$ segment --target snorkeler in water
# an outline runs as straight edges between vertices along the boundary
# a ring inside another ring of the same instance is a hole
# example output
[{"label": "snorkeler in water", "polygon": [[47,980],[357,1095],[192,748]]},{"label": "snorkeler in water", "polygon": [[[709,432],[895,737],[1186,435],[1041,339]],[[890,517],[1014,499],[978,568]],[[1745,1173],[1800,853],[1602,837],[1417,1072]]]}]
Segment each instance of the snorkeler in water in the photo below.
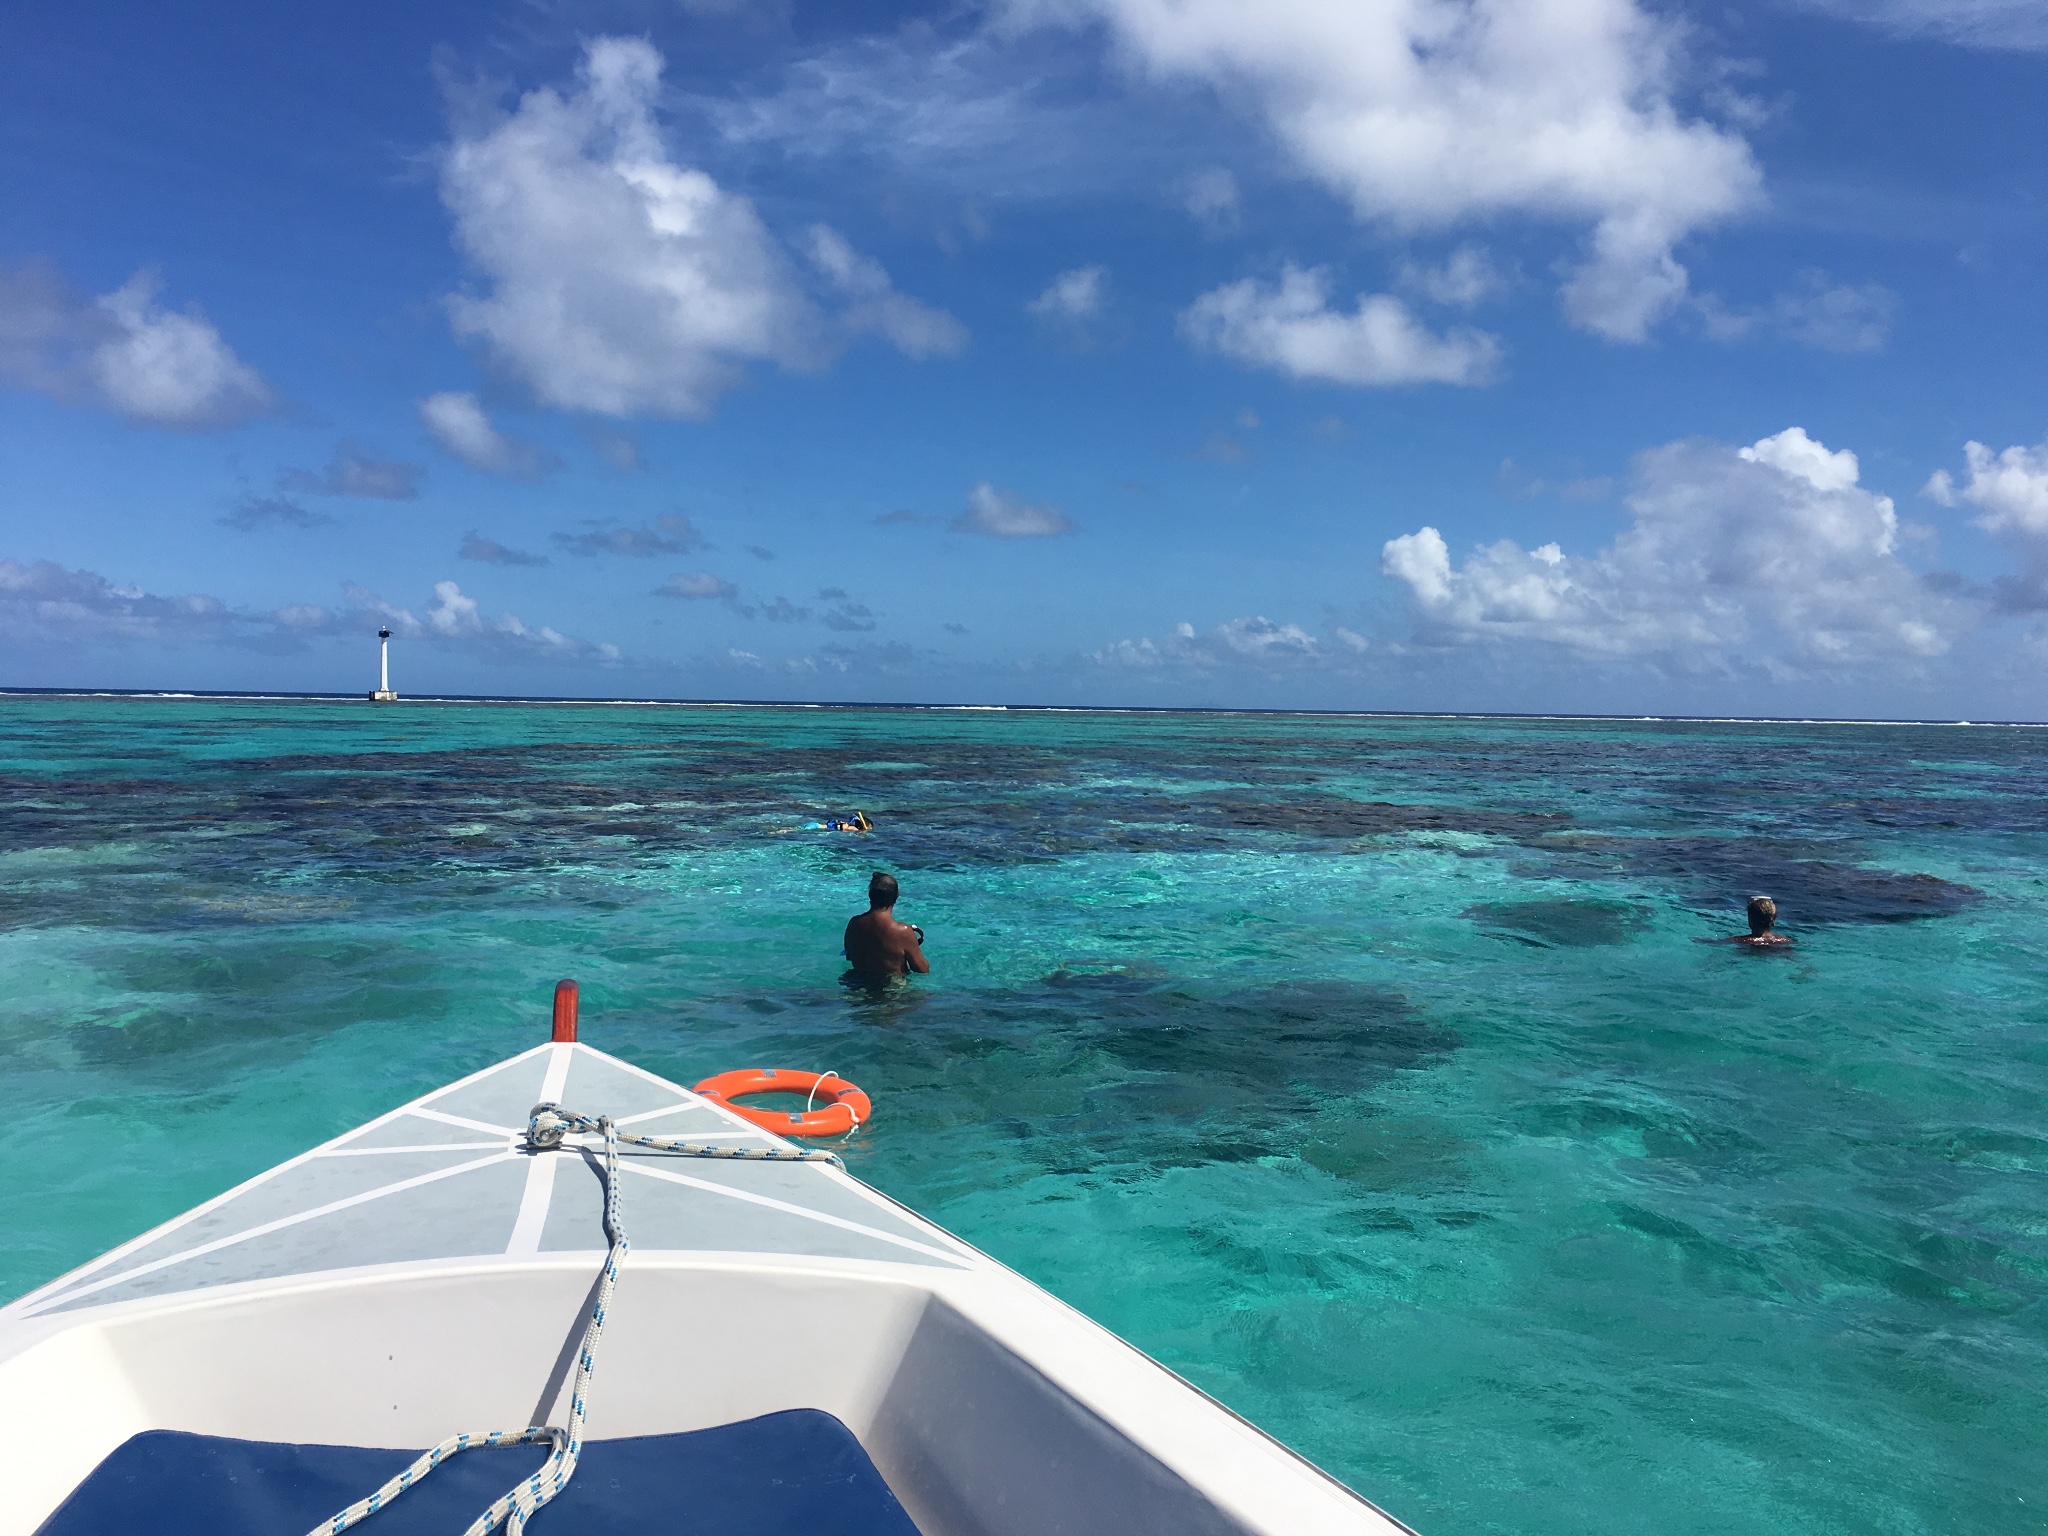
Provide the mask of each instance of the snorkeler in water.
[{"label": "snorkeler in water", "polygon": [[1775,902],[1770,896],[1755,896],[1748,901],[1746,911],[1749,933],[1733,937],[1730,942],[1760,948],[1766,948],[1790,945],[1793,941],[1788,937],[1774,932],[1777,910]]},{"label": "snorkeler in water", "polygon": [[869,910],[848,921],[843,938],[843,952],[854,970],[870,980],[889,981],[911,972],[926,974],[931,969],[921,947],[924,935],[920,927],[898,921],[893,912],[900,893],[897,880],[889,873],[877,871],[869,882]]},{"label": "snorkeler in water", "polygon": [[837,832],[867,833],[873,831],[873,824],[863,811],[856,810],[851,819],[832,817],[822,820],[812,820],[793,827],[775,829],[779,833],[797,831],[815,831],[819,830]]}]

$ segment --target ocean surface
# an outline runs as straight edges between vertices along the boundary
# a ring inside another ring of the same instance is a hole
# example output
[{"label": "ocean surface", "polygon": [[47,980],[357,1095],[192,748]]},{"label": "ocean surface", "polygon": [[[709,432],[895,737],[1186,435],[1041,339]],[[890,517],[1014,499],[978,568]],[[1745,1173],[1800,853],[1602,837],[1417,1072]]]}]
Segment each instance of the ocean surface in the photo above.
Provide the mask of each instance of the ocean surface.
[{"label": "ocean surface", "polygon": [[[676,707],[0,698],[0,1056],[14,1173],[0,1184],[0,1296],[13,1296],[295,1152],[542,1038],[553,981],[581,981],[585,1040],[685,1083],[743,1064],[837,1069],[873,1094],[877,1118],[847,1149],[853,1169],[1128,1337],[1426,1534],[2014,1533],[2048,1531],[2048,733],[2020,728]],[[901,876],[901,915],[927,929],[932,976],[879,994],[843,983],[838,937],[875,867]],[[1752,892],[1776,896],[1792,949],[1763,955],[1722,943]],[[871,837],[780,830],[858,807],[877,822]]]}]

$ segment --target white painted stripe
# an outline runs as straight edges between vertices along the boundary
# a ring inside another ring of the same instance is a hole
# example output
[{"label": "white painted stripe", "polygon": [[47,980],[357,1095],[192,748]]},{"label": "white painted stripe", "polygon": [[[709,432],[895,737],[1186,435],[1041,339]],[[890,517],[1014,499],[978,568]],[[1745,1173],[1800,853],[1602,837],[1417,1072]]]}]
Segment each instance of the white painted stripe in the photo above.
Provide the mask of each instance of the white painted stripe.
[{"label": "white painted stripe", "polygon": [[570,1067],[575,1055],[574,1043],[558,1043],[551,1046],[552,1054],[540,1089],[539,1102],[560,1103],[565,1087]]},{"label": "white painted stripe", "polygon": [[524,1138],[526,1126],[512,1127],[498,1125],[415,1105],[400,1112],[456,1127],[505,1137]]},{"label": "white painted stripe", "polygon": [[613,1123],[622,1127],[686,1111],[708,1110],[709,1106],[701,1100],[687,1103],[680,1103],[615,1119]]},{"label": "white painted stripe", "polygon": [[[665,1169],[622,1160],[619,1166],[622,1170],[777,1210],[795,1216],[850,1231],[884,1242],[957,1263],[963,1263],[961,1256],[836,1216],[765,1196],[694,1178]],[[629,1231],[631,1218],[629,1206],[627,1212]]]},{"label": "white painted stripe", "polygon": [[345,1146],[317,1150],[310,1156],[317,1158],[428,1153],[479,1150],[511,1150],[503,1140],[444,1143],[426,1143],[406,1145],[384,1145],[365,1147]]},{"label": "white painted stripe", "polygon": [[562,1153],[540,1153],[530,1156],[528,1172],[517,1217],[505,1251],[507,1255],[530,1255],[538,1252],[540,1240],[550,1208],[556,1169],[562,1159]]},{"label": "white painted stripe", "polygon": [[[516,1154],[507,1151],[383,1186],[238,1232],[69,1290],[48,1299],[53,1304],[68,1304],[81,1297],[219,1250],[361,1204],[490,1165],[511,1160]],[[24,1308],[31,1314],[43,1308]]]}]

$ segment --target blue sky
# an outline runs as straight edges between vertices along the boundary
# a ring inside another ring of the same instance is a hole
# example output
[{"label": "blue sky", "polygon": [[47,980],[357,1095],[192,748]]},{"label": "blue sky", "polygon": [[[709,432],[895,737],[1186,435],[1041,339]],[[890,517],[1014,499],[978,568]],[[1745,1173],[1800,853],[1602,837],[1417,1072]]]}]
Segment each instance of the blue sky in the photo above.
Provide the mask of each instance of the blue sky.
[{"label": "blue sky", "polygon": [[651,0],[618,5],[16,8],[0,94],[0,619],[11,685],[347,690],[372,682],[375,629],[390,624],[401,691],[1167,705],[2048,717],[2048,296],[2048,3],[1881,0],[1655,8],[1622,0],[1024,0],[943,7]]}]

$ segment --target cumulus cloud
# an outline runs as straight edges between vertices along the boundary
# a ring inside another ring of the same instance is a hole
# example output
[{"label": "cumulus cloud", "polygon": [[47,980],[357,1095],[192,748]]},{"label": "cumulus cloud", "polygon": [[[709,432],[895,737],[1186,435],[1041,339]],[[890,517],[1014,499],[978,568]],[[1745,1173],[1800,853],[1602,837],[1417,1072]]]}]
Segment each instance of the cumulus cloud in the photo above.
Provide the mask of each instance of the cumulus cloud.
[{"label": "cumulus cloud", "polygon": [[1973,440],[1964,445],[1968,482],[1958,487],[1947,470],[1937,470],[1926,484],[1926,494],[1949,508],[1966,502],[1983,510],[1976,523],[1987,530],[2048,538],[2048,442],[2033,448],[2014,445],[1994,454],[1987,445]]},{"label": "cumulus cloud", "polygon": [[1026,305],[1026,312],[1045,323],[1070,327],[1082,326],[1099,315],[1105,305],[1107,269],[1100,265],[1088,265],[1061,273],[1038,295]]},{"label": "cumulus cloud", "polygon": [[1483,248],[1467,245],[1457,249],[1438,266],[1403,261],[1399,269],[1400,286],[1415,295],[1441,305],[1459,308],[1471,308],[1503,291],[1508,281]]},{"label": "cumulus cloud", "polygon": [[1257,614],[1226,621],[1200,633],[1192,623],[1181,622],[1167,636],[1118,640],[1093,653],[1089,659],[1101,666],[1140,670],[1171,669],[1202,672],[1245,665],[1273,668],[1318,660],[1326,653],[1318,640],[1299,625],[1279,623]]},{"label": "cumulus cloud", "polygon": [[1924,487],[1925,493],[1949,508],[1967,503],[1982,510],[1975,524],[2015,545],[2025,565],[2022,574],[2000,576],[1992,585],[1999,607],[2012,612],[2048,611],[2048,441],[2034,448],[2013,446],[1996,453],[1980,442],[1970,441],[1964,446],[1968,480],[1959,487],[1946,470],[1937,470]]},{"label": "cumulus cloud", "polygon": [[417,632],[427,638],[458,643],[467,649],[506,659],[541,657],[561,662],[616,662],[619,647],[587,641],[544,625],[526,625],[517,613],[485,614],[481,605],[454,582],[434,582],[434,600]]},{"label": "cumulus cloud", "polygon": [[1531,0],[1511,5],[1472,0],[1278,0],[1254,6],[1231,0],[1010,0],[1009,13],[1018,23],[1100,21],[1135,70],[1160,80],[1203,80],[1230,102],[1248,101],[1303,170],[1349,202],[1358,218],[1424,231],[1503,214],[1526,214],[1590,225],[1588,258],[1566,282],[1563,298],[1572,321],[1616,340],[1638,340],[1684,296],[1688,277],[1671,253],[1676,242],[1754,203],[1761,178],[1746,142],[1725,127],[1684,117],[1675,101],[1679,29],[1627,0]]},{"label": "cumulus cloud", "polygon": [[50,561],[23,562],[0,558],[0,628],[17,642],[32,646],[89,643],[213,643],[244,644],[260,638],[261,621],[233,610],[217,598],[204,595],[165,596],[117,583],[89,570],[64,568]]},{"label": "cumulus cloud", "polygon": [[339,444],[327,467],[319,473],[296,469],[287,470],[280,480],[281,489],[299,494],[391,500],[416,499],[420,466],[407,462],[378,459],[360,444],[346,440]]},{"label": "cumulus cloud", "polygon": [[966,510],[949,524],[955,531],[1005,539],[1058,536],[1074,531],[1076,524],[1055,506],[1029,503],[984,481],[969,490]]},{"label": "cumulus cloud", "polygon": [[1482,384],[1496,376],[1500,348],[1493,336],[1463,328],[1438,336],[1416,322],[1402,301],[1389,295],[1361,295],[1349,313],[1329,307],[1327,273],[1288,265],[1276,286],[1249,279],[1222,286],[1200,297],[1181,317],[1181,331],[1195,344],[1254,366],[1270,368],[1297,379],[1365,386],[1387,386],[1419,383]]},{"label": "cumulus cloud", "polygon": [[913,359],[957,355],[966,349],[969,338],[966,328],[947,312],[927,305],[895,290],[885,269],[878,262],[855,251],[839,233],[820,223],[809,230],[808,253],[815,268],[848,302],[839,322],[848,332],[877,334]]},{"label": "cumulus cloud", "polygon": [[571,636],[546,625],[532,626],[513,613],[486,614],[478,600],[464,593],[457,582],[445,579],[433,585],[433,599],[422,618],[361,586],[346,587],[345,594],[356,613],[384,620],[399,635],[501,661],[574,661],[610,664],[622,660],[618,647]]},{"label": "cumulus cloud", "polygon": [[613,415],[700,418],[759,361],[805,370],[823,366],[845,334],[871,330],[916,357],[957,352],[966,333],[953,318],[894,291],[882,269],[822,226],[810,234],[810,259],[847,306],[829,321],[805,291],[800,275],[748,200],[670,156],[655,117],[664,59],[643,39],[599,38],[587,43],[574,90],[536,89],[512,111],[459,120],[442,164],[442,192],[460,247],[486,279],[488,291],[450,299],[454,328],[550,406]]},{"label": "cumulus cloud", "polygon": [[655,591],[655,595],[685,600],[730,600],[738,595],[738,587],[707,572],[702,571],[692,574],[678,573],[670,575]]},{"label": "cumulus cloud", "polygon": [[370,635],[381,622],[407,638],[505,659],[547,659],[610,662],[620,659],[617,648],[528,625],[512,614],[488,615],[453,582],[439,582],[424,619],[360,586],[345,586],[343,603],[336,607],[296,602],[273,610],[236,608],[209,594],[160,595],[81,569],[67,569],[48,561],[26,562],[0,558],[0,634],[28,649],[144,644],[160,647],[223,646],[263,651],[300,650],[316,639]]},{"label": "cumulus cloud", "polygon": [[685,553],[703,546],[705,542],[688,517],[680,514],[669,514],[655,518],[651,524],[636,527],[593,522],[581,533],[555,533],[553,541],[569,553],[589,557],[609,554],[643,558],[661,555]]},{"label": "cumulus cloud", "polygon": [[431,395],[419,403],[420,417],[443,448],[478,471],[516,479],[537,479],[558,467],[558,460],[532,443],[505,436],[494,427],[475,393],[449,391]]},{"label": "cumulus cloud", "polygon": [[113,410],[140,424],[190,431],[230,427],[275,408],[275,395],[258,372],[242,361],[196,305],[169,312],[156,303],[161,280],[151,271],[138,272],[121,287],[95,299],[82,299],[51,268],[31,267],[18,272],[0,271],[0,380]]},{"label": "cumulus cloud", "polygon": [[466,533],[458,551],[458,558],[467,561],[504,566],[544,566],[550,563],[547,558],[514,548],[484,537],[473,530]]},{"label": "cumulus cloud", "polygon": [[1977,608],[1912,571],[1897,554],[1902,529],[1891,500],[1862,487],[1854,453],[1829,450],[1796,427],[1739,450],[1704,442],[1679,442],[1641,455],[1629,506],[1635,521],[1606,548],[1587,556],[1569,555],[1555,542],[1526,550],[1510,539],[1481,547],[1458,565],[1441,533],[1431,525],[1385,543],[1383,571],[1407,588],[1421,640],[1441,646],[1533,642],[1596,659],[1642,658],[1686,670],[1731,670],[1741,664],[1777,675],[1915,661],[1940,655],[1978,616]]}]

